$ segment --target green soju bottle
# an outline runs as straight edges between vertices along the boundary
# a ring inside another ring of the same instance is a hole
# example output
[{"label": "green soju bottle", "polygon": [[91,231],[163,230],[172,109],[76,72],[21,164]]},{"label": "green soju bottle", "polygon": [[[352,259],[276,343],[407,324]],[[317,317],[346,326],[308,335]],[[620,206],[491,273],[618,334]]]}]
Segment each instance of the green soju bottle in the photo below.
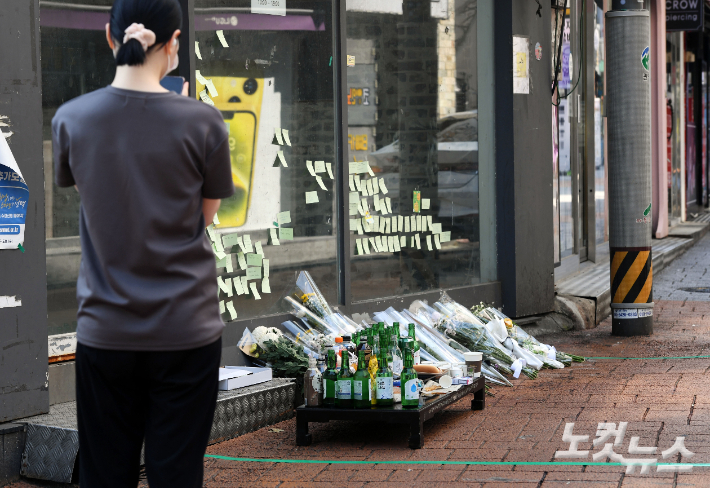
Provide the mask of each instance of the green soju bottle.
[{"label": "green soju bottle", "polygon": [[354,390],[353,399],[355,408],[371,408],[370,387],[370,377],[365,360],[365,352],[361,350],[358,354],[358,368],[354,375],[353,386]]},{"label": "green soju bottle", "polygon": [[335,406],[336,398],[338,375],[336,368],[337,363],[336,358],[335,351],[331,349],[328,350],[327,364],[327,368],[323,375],[323,402],[324,406],[331,407]]},{"label": "green soju bottle", "polygon": [[414,364],[420,364],[420,347],[416,339],[415,332],[415,324],[411,323],[409,325],[409,336],[413,342],[412,347]]},{"label": "green soju bottle", "polygon": [[341,367],[337,377],[337,390],[336,407],[341,408],[353,408],[353,373],[351,373],[349,368],[346,363],[346,367]]},{"label": "green soju bottle", "polygon": [[393,387],[393,374],[391,370],[388,366],[387,354],[383,352],[380,359],[381,363],[380,368],[376,376],[376,396],[377,406],[394,406]]},{"label": "green soju bottle", "polygon": [[389,343],[388,354],[388,361],[390,355],[392,359],[389,364],[391,368],[395,378],[399,378],[400,375],[403,369],[403,354],[398,345],[397,339],[399,334],[399,330],[398,327],[392,329],[391,334],[391,339]]},{"label": "green soju bottle", "polygon": [[417,374],[413,367],[413,355],[411,349],[405,349],[404,368],[401,374],[401,402],[403,408],[417,408],[419,405],[419,394]]}]

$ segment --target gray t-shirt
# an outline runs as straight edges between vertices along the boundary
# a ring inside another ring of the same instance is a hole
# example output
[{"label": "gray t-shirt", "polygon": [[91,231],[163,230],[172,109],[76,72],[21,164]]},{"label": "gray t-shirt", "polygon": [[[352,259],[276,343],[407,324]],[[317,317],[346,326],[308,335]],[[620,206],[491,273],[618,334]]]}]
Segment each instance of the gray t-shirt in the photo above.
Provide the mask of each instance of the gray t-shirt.
[{"label": "gray t-shirt", "polygon": [[219,111],[201,102],[173,93],[149,93],[118,89],[110,86],[79,97],[60,106],[52,122],[55,180],[59,187],[77,186],[81,195],[80,226],[82,257],[77,287],[78,311],[77,339],[81,343],[95,348],[122,350],[179,350],[200,347],[218,339],[224,327],[219,311],[215,259],[205,229],[202,198],[220,199],[234,194],[227,129]]}]

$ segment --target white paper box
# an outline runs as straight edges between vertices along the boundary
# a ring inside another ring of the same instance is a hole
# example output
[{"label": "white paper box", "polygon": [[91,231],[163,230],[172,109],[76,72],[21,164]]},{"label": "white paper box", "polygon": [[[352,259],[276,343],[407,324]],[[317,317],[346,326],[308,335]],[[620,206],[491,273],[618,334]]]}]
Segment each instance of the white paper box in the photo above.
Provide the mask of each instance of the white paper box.
[{"label": "white paper box", "polygon": [[272,372],[271,368],[261,368],[237,366],[226,366],[225,369],[232,369],[237,370],[246,371],[250,374],[244,376],[227,379],[219,382],[218,388],[223,391],[235,389],[269,381],[272,379]]}]

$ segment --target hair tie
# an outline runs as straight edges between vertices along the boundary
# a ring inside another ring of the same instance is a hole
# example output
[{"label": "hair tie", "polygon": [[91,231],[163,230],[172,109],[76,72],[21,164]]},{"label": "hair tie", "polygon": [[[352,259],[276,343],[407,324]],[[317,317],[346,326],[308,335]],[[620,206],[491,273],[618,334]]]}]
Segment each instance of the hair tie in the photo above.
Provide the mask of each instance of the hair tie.
[{"label": "hair tie", "polygon": [[134,23],[124,30],[125,34],[123,40],[124,45],[128,40],[133,39],[139,41],[145,51],[156,42],[156,36],[154,32],[146,28],[143,24]]}]

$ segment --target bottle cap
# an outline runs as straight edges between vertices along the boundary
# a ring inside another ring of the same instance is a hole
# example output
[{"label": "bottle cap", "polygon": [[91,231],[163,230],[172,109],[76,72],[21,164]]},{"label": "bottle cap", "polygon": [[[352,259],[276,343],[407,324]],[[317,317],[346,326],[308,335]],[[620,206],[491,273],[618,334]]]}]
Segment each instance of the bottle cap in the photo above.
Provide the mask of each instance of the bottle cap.
[{"label": "bottle cap", "polygon": [[342,343],[343,341],[343,337],[336,337],[335,339],[335,343]]},{"label": "bottle cap", "polygon": [[342,336],[342,342],[350,342],[351,340],[351,336],[349,336],[345,335],[347,336]]}]

